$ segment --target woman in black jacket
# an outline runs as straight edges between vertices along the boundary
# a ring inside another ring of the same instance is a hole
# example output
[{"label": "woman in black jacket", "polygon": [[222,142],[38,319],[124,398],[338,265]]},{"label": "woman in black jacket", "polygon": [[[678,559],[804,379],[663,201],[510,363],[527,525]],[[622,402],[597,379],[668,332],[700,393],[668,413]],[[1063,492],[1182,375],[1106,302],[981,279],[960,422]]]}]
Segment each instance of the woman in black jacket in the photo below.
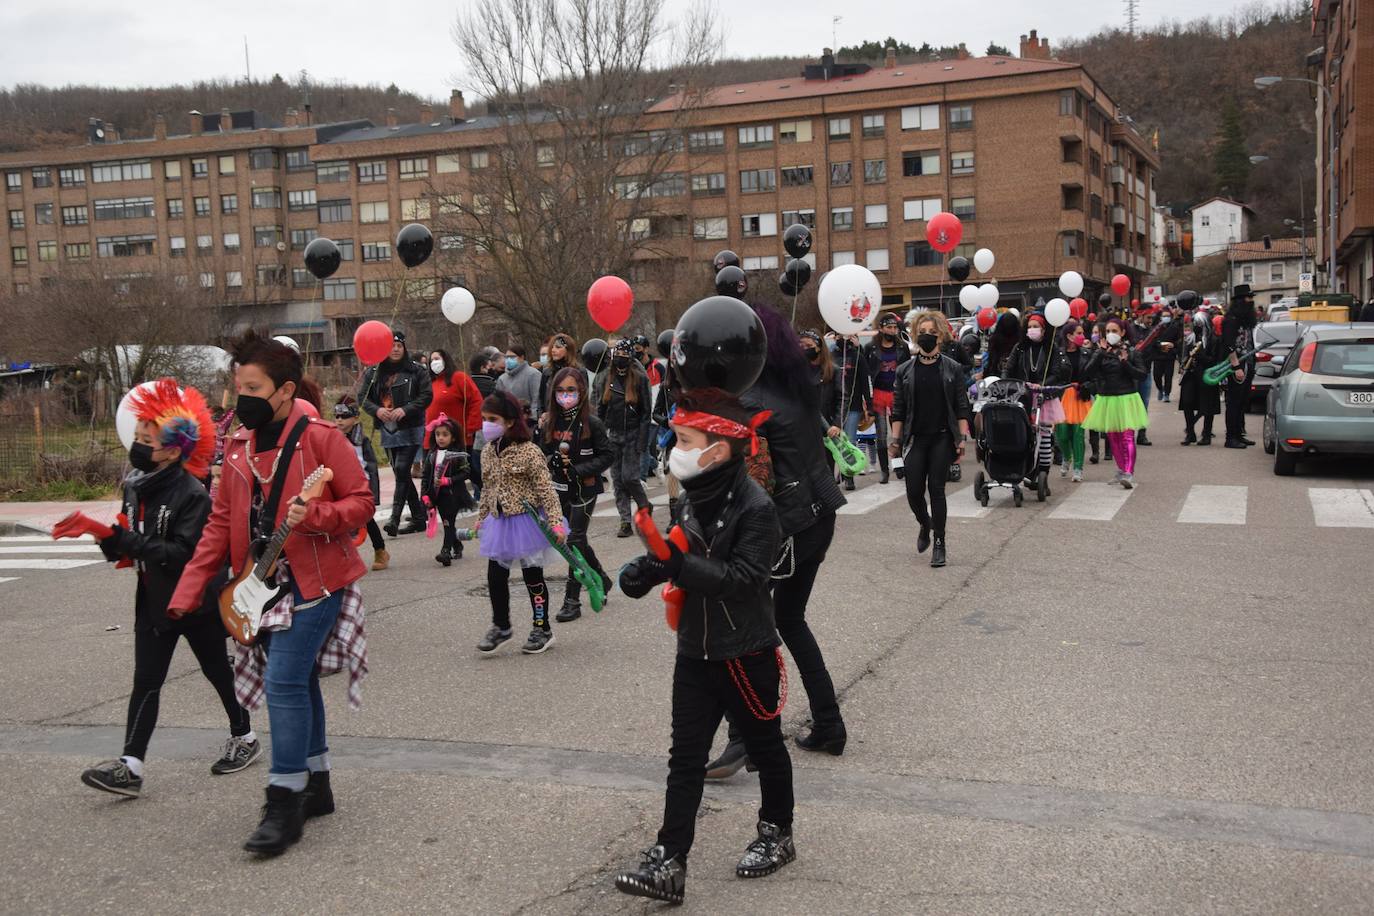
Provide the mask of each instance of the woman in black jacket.
[{"label": "woman in black jacket", "polygon": [[[1210,320],[1204,312],[1199,311],[1194,314],[1190,330],[1183,340],[1180,350],[1179,408],[1183,413],[1186,426],[1185,438],[1180,444],[1184,446],[1195,444],[1208,447],[1212,443],[1214,418],[1221,413],[1221,385],[1206,385],[1202,378],[1204,370],[1224,359],[1221,340],[1213,331]],[[1202,434],[1199,440],[1194,427],[1200,417],[1202,421]]]},{"label": "woman in black jacket", "polygon": [[[839,381],[833,359],[820,334],[813,329],[801,332],[802,351],[807,360],[812,382],[817,392],[822,419],[827,427],[827,436],[837,436],[843,423]],[[825,452],[828,465],[834,470],[833,457],[827,448]]]},{"label": "woman in black jacket", "polygon": [[915,315],[910,329],[917,346],[917,355],[899,370],[894,395],[892,458],[903,456],[906,492],[909,504],[920,525],[916,551],[922,553],[933,544],[931,567],[939,568],[946,564],[945,534],[947,511],[945,488],[951,462],[962,458],[972,418],[961,365],[955,360],[942,354],[943,345],[952,337],[947,320],[940,312],[928,311]]},{"label": "woman in black jacket", "polygon": [[1135,433],[1148,426],[1148,415],[1139,393],[1140,384],[1147,373],[1141,354],[1130,344],[1123,319],[1108,319],[1104,326],[1105,337],[1088,358],[1083,374],[1095,389],[1094,403],[1083,424],[1084,428],[1105,433],[1118,469],[1115,480],[1126,489],[1132,489],[1136,450]]},{"label": "woman in black jacket", "polygon": [[[360,401],[365,412],[372,416],[381,432],[381,444],[387,452],[396,484],[390,521],[383,529],[393,538],[400,534],[424,532],[426,514],[421,504],[419,493],[411,477],[411,469],[422,447],[427,408],[433,397],[429,369],[415,362],[406,349],[404,332],[394,331],[393,347],[388,359],[366,371],[363,378]],[[411,523],[403,532],[400,528],[401,514],[408,502],[411,513]]]},{"label": "woman in black jacket", "polygon": [[[857,337],[839,338],[833,355],[837,366],[839,381],[839,414],[842,419],[841,427],[852,443],[856,441],[863,415],[873,415],[873,386],[869,360],[865,350],[859,343]],[[845,475],[843,479],[845,491],[854,491],[856,487],[853,477]]]},{"label": "woman in black jacket", "polygon": [[605,425],[614,456],[611,466],[611,476],[620,525],[617,537],[631,537],[631,500],[638,507],[648,506],[649,502],[641,478],[641,461],[647,447],[651,426],[652,400],[648,379],[644,369],[633,357],[633,342],[626,338],[616,344],[609,371],[597,375],[594,398],[597,414]]},{"label": "woman in black jacket", "polygon": [[[604,424],[589,404],[586,374],[581,368],[564,367],[554,375],[549,391],[552,396],[538,442],[547,457],[554,488],[560,499],[563,515],[569,522],[568,545],[577,547],[608,590],[612,582],[588,541],[587,532],[599,495],[603,490],[601,474],[613,463],[614,455]],[[580,584],[570,571],[566,581],[563,604],[555,619],[561,623],[581,617]]]}]

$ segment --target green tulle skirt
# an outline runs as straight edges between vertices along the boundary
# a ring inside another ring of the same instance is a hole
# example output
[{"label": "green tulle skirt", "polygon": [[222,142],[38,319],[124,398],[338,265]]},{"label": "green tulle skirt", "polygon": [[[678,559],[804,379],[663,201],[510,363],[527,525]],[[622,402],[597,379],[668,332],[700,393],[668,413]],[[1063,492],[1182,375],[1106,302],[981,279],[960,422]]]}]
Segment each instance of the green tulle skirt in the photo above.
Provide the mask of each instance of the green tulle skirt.
[{"label": "green tulle skirt", "polygon": [[1119,432],[1143,429],[1148,426],[1148,415],[1139,395],[1135,392],[1123,395],[1099,395],[1094,400],[1091,408],[1082,425],[1085,430],[1103,432]]}]

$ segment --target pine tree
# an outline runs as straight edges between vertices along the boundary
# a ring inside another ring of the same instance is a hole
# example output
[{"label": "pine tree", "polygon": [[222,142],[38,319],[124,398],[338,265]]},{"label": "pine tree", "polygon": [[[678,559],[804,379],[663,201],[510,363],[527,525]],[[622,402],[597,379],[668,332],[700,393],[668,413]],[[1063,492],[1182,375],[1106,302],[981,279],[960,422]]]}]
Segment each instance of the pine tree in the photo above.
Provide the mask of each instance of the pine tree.
[{"label": "pine tree", "polygon": [[985,53],[989,56],[1012,56],[1009,49],[994,42],[990,42]]},{"label": "pine tree", "polygon": [[1246,147],[1245,136],[1239,109],[1233,97],[1226,101],[1222,111],[1213,160],[1214,176],[1218,192],[1240,201],[1244,201],[1251,167]]}]

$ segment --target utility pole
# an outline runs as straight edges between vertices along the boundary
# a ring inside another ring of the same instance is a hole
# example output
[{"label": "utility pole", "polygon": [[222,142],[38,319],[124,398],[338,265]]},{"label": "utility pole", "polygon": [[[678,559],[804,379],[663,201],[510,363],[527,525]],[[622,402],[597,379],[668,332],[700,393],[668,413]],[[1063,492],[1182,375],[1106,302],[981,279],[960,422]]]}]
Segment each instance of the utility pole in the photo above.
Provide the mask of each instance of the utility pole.
[{"label": "utility pole", "polygon": [[843,17],[838,15],[832,16],[832,48],[838,49],[837,38],[837,30],[838,24],[842,21]]},{"label": "utility pole", "polygon": [[1127,32],[1134,37],[1138,23],[1138,0],[1124,0],[1124,4],[1126,12],[1126,22]]},{"label": "utility pole", "polygon": [[247,83],[251,84],[251,70],[249,58],[249,49],[246,34],[244,40],[245,67],[246,81]]}]

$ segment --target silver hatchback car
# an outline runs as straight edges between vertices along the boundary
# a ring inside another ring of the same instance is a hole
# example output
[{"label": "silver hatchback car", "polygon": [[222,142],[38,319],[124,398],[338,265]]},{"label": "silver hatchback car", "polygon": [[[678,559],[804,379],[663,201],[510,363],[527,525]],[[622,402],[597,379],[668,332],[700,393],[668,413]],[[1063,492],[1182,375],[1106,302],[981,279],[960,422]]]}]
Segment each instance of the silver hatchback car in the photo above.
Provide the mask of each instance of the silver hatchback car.
[{"label": "silver hatchback car", "polygon": [[1274,456],[1274,473],[1281,476],[1292,475],[1301,456],[1374,454],[1374,323],[1307,326],[1286,357],[1268,395],[1263,434],[1263,449]]}]

